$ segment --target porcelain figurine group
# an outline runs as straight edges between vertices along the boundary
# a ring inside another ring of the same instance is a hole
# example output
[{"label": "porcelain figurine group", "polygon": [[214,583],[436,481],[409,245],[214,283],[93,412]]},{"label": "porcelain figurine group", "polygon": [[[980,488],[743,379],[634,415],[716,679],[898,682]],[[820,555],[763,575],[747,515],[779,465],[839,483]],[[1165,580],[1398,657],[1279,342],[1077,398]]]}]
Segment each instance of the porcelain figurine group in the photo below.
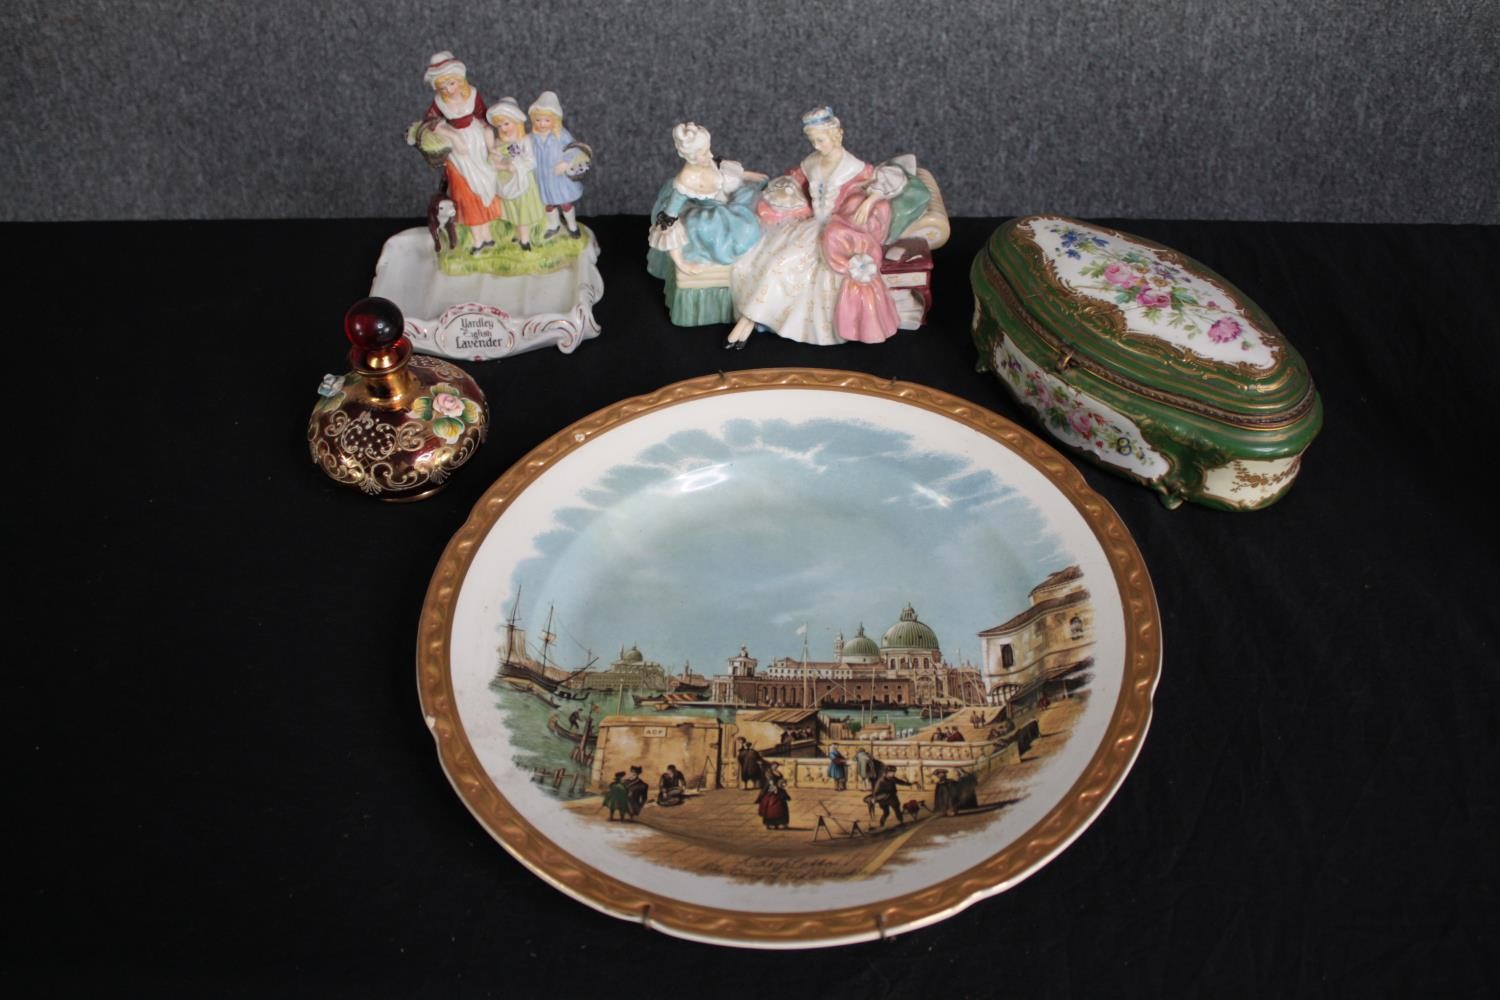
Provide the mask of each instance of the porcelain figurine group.
[{"label": "porcelain figurine group", "polygon": [[[1059,216],[1034,216],[1002,226],[971,271],[977,302],[973,330],[982,358],[1061,441],[1106,467],[1157,488],[1170,507],[1189,500],[1228,510],[1257,510],[1286,493],[1321,422],[1321,404],[1302,360],[1265,315],[1223,279],[1168,248]],[[647,271],[662,280],[671,320],[680,326],[729,324],[727,347],[740,349],[757,329],[813,345],[880,342],[922,325],[931,302],[932,252],[949,238],[949,223],[936,180],[909,154],[870,164],[846,149],[841,120],[826,105],[802,114],[800,124],[811,151],[796,167],[774,178],[715,155],[708,128],[682,121],[670,133],[682,166],[655,197],[648,236]],[[399,319],[402,349],[479,362],[554,344],[566,353],[600,332],[591,310],[602,293],[597,242],[575,215],[594,152],[571,135],[557,94],[546,90],[525,108],[511,96],[486,105],[461,61],[445,50],[432,56],[422,77],[433,101],[405,136],[442,173],[426,228],[397,233],[383,248],[370,293]],[[363,436],[389,433],[366,420],[349,432],[350,447],[369,447]],[[438,437],[464,426],[444,410]],[[433,407],[459,407],[443,393]],[[328,459],[330,476],[344,467]]]},{"label": "porcelain figurine group", "polygon": [[468,77],[467,67],[449,51],[434,53],[422,79],[433,90],[433,99],[422,120],[409,126],[405,139],[443,172],[438,191],[429,205],[429,230],[445,273],[532,274],[557,268],[579,253],[582,233],[576,218],[576,206],[584,191],[579,179],[589,169],[594,155],[588,146],[575,140],[565,125],[563,109],[556,93],[545,91],[524,110],[514,97],[505,97],[488,106]]},{"label": "porcelain figurine group", "polygon": [[874,166],[845,149],[842,124],[828,106],[802,115],[802,130],[813,151],[797,167],[774,179],[713,155],[710,131],[693,122],[678,124],[671,134],[683,167],[656,197],[649,237],[648,270],[666,281],[666,297],[674,323],[685,325],[733,322],[726,346],[740,349],[755,329],[767,329],[793,340],[822,346],[850,341],[879,344],[900,330],[920,327],[928,304],[930,249],[946,239],[947,221],[930,174],[918,170],[914,157],[904,156]]},{"label": "porcelain figurine group", "polygon": [[[947,239],[947,219],[933,178],[910,155],[871,165],[844,148],[842,123],[828,106],[803,114],[800,125],[813,151],[795,168],[775,179],[714,156],[709,130],[691,121],[677,125],[671,134],[683,167],[656,197],[649,236],[648,270],[666,281],[666,298],[674,324],[733,323],[726,347],[740,348],[757,328],[809,344],[878,343],[923,323],[930,298],[931,250]],[[440,272],[455,277],[475,274],[518,276],[549,274],[572,264],[585,243],[575,212],[594,153],[568,132],[558,95],[546,90],[525,109],[511,96],[486,105],[463,63],[444,50],[432,56],[422,78],[434,95],[424,117],[407,128],[406,140],[443,172],[428,211],[428,229]]]}]

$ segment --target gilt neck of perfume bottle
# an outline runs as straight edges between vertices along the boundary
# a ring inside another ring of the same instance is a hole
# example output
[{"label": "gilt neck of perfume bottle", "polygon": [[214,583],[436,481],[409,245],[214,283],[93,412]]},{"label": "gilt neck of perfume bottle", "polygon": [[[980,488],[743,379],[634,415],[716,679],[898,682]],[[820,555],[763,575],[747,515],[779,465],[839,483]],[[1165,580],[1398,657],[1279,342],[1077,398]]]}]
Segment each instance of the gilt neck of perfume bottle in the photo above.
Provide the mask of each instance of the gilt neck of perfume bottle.
[{"label": "gilt neck of perfume bottle", "polygon": [[352,369],[362,377],[361,384],[366,401],[373,406],[384,409],[399,409],[409,407],[414,399],[422,393],[420,383],[408,369],[412,349],[408,340],[404,336],[391,345],[371,350],[355,347],[348,353]]}]

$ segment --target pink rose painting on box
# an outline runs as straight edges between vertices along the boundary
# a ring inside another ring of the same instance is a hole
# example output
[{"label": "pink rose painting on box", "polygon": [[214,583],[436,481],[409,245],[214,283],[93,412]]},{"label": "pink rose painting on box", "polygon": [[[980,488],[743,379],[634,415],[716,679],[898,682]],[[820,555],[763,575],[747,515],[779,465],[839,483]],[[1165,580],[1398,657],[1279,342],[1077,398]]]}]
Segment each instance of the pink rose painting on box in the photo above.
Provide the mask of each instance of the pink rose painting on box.
[{"label": "pink rose painting on box", "polygon": [[1224,348],[1238,347],[1241,352],[1265,352],[1264,339],[1219,287],[1196,278],[1152,250],[1088,228],[1059,222],[1045,228],[1056,239],[1055,258],[1068,272],[1068,283],[1082,291],[1114,303],[1128,316],[1135,316],[1149,324],[1169,328],[1190,342],[1203,338],[1212,355],[1220,356]]},{"label": "pink rose painting on box", "polygon": [[1208,329],[1208,337],[1216,343],[1225,343],[1234,340],[1240,336],[1242,331],[1241,325],[1237,320],[1226,317],[1215,321]]},{"label": "pink rose painting on box", "polygon": [[995,352],[996,369],[1014,388],[1019,399],[1034,412],[1039,420],[1060,438],[1076,446],[1090,449],[1111,464],[1141,467],[1144,471],[1151,460],[1147,446],[1136,429],[1099,412],[1084,395],[1055,376],[1043,371],[1002,343]]},{"label": "pink rose painting on box", "polygon": [[1093,425],[1101,419],[1094,412],[1080,407],[1072,410],[1068,415],[1068,422],[1077,434],[1085,438],[1090,437]]},{"label": "pink rose painting on box", "polygon": [[1102,274],[1108,282],[1120,288],[1129,288],[1135,286],[1140,281],[1138,273],[1118,262],[1107,265]]},{"label": "pink rose painting on box", "polygon": [[1172,303],[1172,297],[1170,293],[1159,289],[1145,289],[1140,292],[1136,301],[1147,310],[1169,308]]}]

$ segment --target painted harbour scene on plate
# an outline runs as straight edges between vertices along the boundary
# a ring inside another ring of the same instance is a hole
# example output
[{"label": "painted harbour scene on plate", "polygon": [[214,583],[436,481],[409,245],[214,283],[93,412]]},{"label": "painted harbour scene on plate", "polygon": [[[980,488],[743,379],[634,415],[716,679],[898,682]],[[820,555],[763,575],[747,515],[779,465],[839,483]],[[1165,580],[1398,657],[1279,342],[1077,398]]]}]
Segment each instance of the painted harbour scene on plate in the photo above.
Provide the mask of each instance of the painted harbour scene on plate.
[{"label": "painted harbour scene on plate", "polygon": [[876,397],[837,392],[771,391],[706,398],[630,420],[573,451],[524,489],[488,531],[462,583],[453,622],[452,680],[458,714],[486,774],[529,823],[564,851],[616,879],[678,900],[755,912],[811,911],[865,903],[929,886],[973,867],[1022,835],[1062,798],[1099,746],[1121,688],[1125,621],[1109,560],[1082,516],[1039,470],[998,442],[939,414]]}]

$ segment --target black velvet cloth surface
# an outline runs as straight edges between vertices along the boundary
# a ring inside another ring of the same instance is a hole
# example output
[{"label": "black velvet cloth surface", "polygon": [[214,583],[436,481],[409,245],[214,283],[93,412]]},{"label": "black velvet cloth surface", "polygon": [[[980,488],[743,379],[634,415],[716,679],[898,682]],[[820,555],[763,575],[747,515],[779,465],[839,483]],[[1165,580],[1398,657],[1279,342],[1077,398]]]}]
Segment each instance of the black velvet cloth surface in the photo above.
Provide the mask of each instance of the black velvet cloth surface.
[{"label": "black velvet cloth surface", "polygon": [[758,333],[742,353],[722,350],[725,328],[674,328],[645,266],[644,217],[589,219],[603,245],[602,335],[566,357],[553,348],[468,368],[494,409],[491,439],[438,497],[414,505],[384,505],[328,481],[309,461],[303,433],[321,375],[346,370],[341,315],[366,290],[382,242],[402,221],[7,225],[20,272],[12,287],[10,441],[18,446],[7,523],[12,641],[3,695],[10,723],[9,967],[32,994],[414,996],[765,995],[768,981],[795,996],[1245,996],[1479,993],[1495,983],[1500,766],[1494,489],[1497,293],[1494,229],[1105,220],[1205,261],[1253,297],[1302,351],[1325,401],[1325,426],[1288,497],[1262,513],[1166,510],[1150,492],[1085,464],[1083,474],[1132,530],[1155,581],[1166,649],[1150,734],[1119,794],[1072,846],[1018,886],[934,926],[885,941],[813,952],[771,954],[688,943],[600,914],[543,884],[490,839],[448,784],[419,711],[414,679],[415,628],[431,571],[478,496],[519,457],[570,422],[616,401],[714,370],[791,366],[850,369],[935,386],[1037,429],[991,375],[975,373],[967,267],[998,220],[959,220],[937,260],[930,324],[882,345],[814,348]]}]

